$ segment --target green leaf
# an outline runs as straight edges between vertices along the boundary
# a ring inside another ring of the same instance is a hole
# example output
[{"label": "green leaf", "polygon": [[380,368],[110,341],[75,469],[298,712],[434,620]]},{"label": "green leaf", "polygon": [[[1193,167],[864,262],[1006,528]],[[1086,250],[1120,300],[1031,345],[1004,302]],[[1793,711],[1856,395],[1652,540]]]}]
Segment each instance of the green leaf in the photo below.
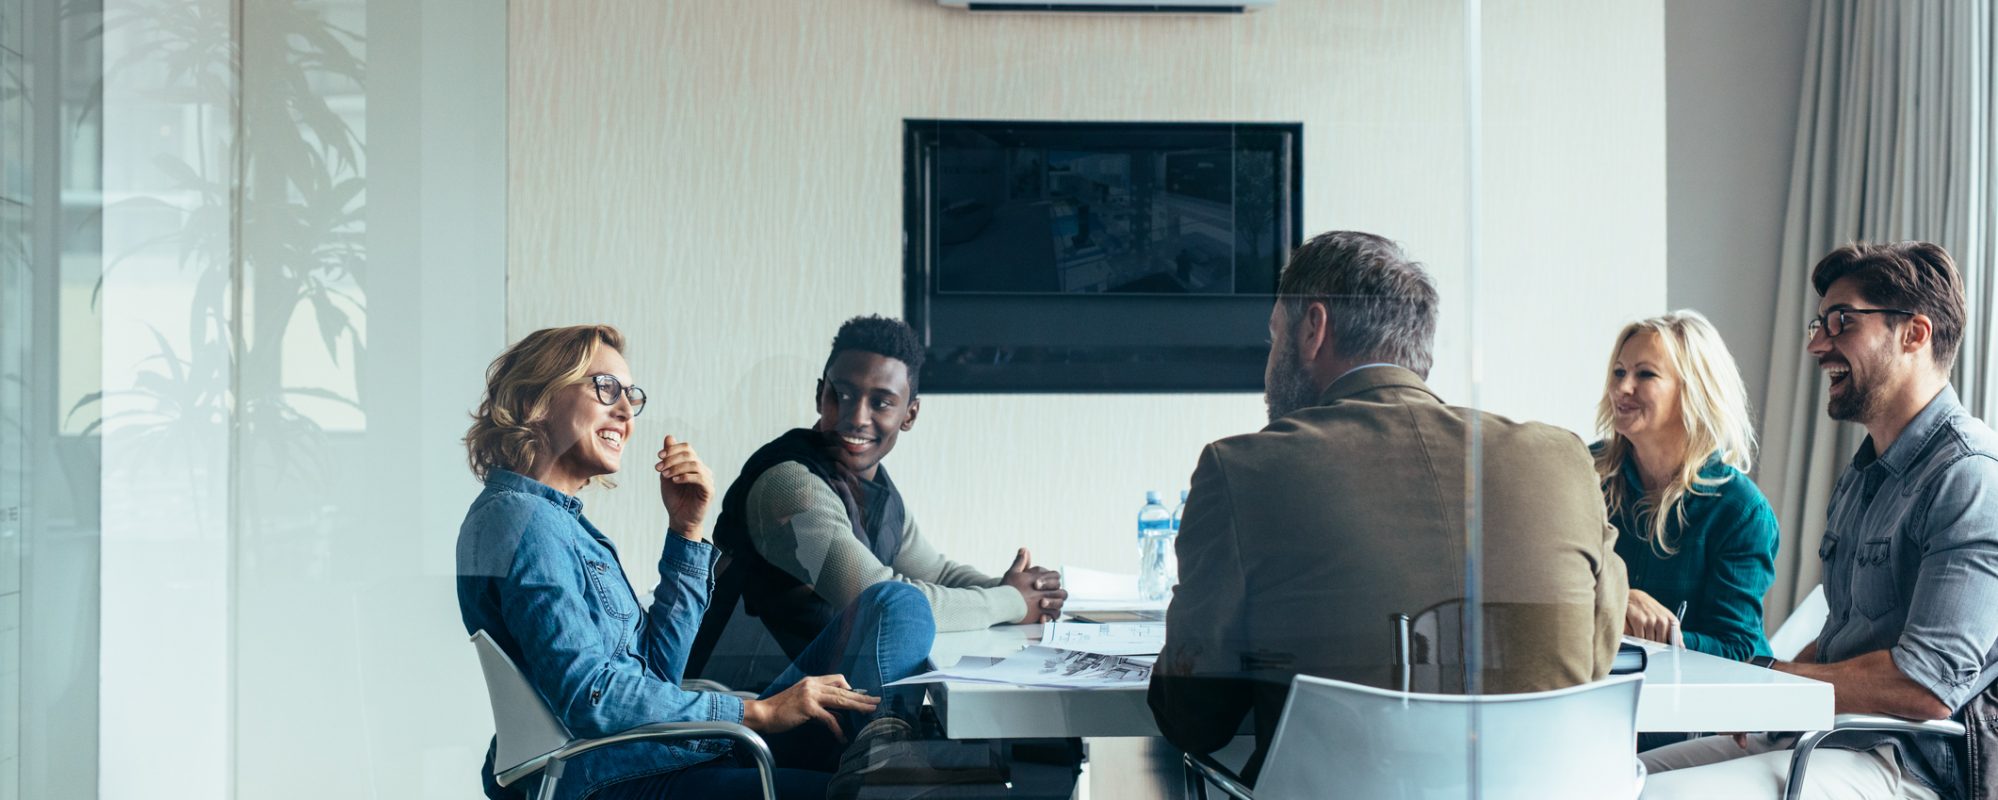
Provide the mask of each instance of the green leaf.
[{"label": "green leaf", "polygon": [[329,356],[337,366],[339,362],[337,345],[341,334],[351,328],[346,313],[333,303],[329,294],[323,291],[312,291],[307,296],[313,306],[323,344],[326,348]]}]

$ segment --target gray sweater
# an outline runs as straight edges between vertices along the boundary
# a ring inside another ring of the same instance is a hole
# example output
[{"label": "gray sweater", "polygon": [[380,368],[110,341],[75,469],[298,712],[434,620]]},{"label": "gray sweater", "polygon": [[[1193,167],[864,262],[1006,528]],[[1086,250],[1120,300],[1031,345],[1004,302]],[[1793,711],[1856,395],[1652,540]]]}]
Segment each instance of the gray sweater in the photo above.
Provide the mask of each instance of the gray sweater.
[{"label": "gray sweater", "polygon": [[1018,621],[1027,614],[1025,600],[1018,591],[969,566],[949,560],[920,536],[913,514],[906,514],[901,546],[892,564],[882,564],[855,535],[840,497],[800,463],[786,462],[767,469],[753,484],[746,503],[748,537],[766,561],[812,587],[817,594],[838,609],[846,607],[868,586],[893,579],[917,587],[928,599],[939,631],[969,630]]}]

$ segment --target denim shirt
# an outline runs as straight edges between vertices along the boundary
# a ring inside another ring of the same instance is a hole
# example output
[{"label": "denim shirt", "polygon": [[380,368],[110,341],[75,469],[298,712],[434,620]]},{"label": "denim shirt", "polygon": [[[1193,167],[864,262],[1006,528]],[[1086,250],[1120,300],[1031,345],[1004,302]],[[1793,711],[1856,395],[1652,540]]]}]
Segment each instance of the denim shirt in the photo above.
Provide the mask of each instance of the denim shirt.
[{"label": "denim shirt", "polygon": [[[1877,455],[1869,437],[1835,484],[1820,552],[1829,616],[1817,642],[1817,661],[1828,664],[1887,649],[1900,672],[1932,693],[1955,714],[1998,674],[1998,522],[1998,433],[1968,414],[1947,386],[1909,423],[1886,451]],[[1908,760],[1915,773],[1948,798],[1960,792],[1953,748],[1937,737],[1925,737],[1913,743],[1922,757]],[[1886,735],[1847,734],[1838,741],[1840,747],[1867,748],[1893,737]]]},{"label": "denim shirt", "polygon": [[[466,632],[486,631],[522,671],[574,737],[597,738],[647,723],[720,720],[740,723],[743,700],[727,694],[685,691],[678,687],[690,648],[710,599],[716,550],[709,544],[667,534],[658,565],[660,576],[650,607],[642,611],[611,542],[584,517],[580,500],[519,474],[495,468],[466,515],[457,544],[457,593]],[[569,761],[558,789],[561,800],[583,797],[610,783],[678,769],[709,760],[729,750],[725,739],[686,743],[633,742],[601,748]],[[495,770],[488,756],[486,775]]]}]

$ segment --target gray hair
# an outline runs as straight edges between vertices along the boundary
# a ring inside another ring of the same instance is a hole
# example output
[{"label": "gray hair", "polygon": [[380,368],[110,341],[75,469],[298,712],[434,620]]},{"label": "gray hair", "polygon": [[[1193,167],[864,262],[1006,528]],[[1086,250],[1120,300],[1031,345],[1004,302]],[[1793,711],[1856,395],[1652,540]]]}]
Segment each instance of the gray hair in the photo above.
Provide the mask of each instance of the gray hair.
[{"label": "gray hair", "polygon": [[1426,380],[1432,364],[1439,300],[1435,286],[1421,265],[1408,259],[1397,243],[1374,234],[1352,231],[1331,231],[1315,236],[1293,252],[1279,279],[1279,295],[1293,327],[1302,319],[1310,302],[1326,304],[1336,355],[1346,360],[1390,363],[1407,368]]}]

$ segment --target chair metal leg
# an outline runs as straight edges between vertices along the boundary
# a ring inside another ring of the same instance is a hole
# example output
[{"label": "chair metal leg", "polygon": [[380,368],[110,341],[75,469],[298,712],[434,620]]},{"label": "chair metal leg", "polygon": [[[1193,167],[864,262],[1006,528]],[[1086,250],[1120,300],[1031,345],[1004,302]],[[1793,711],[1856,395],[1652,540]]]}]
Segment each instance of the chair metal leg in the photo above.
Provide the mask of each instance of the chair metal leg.
[{"label": "chair metal leg", "polygon": [[1189,754],[1183,754],[1183,762],[1189,772],[1189,779],[1197,778],[1200,782],[1198,798],[1206,798],[1205,784],[1211,783],[1229,797],[1235,800],[1254,800],[1253,793],[1234,772],[1221,764],[1210,755]]},{"label": "chair metal leg", "polygon": [[1399,613],[1389,615],[1393,632],[1393,656],[1394,672],[1391,677],[1397,690],[1403,692],[1411,692],[1412,680],[1411,626],[1411,619],[1408,615]]},{"label": "chair metal leg", "polygon": [[1790,768],[1785,788],[1784,800],[1800,800],[1809,759],[1822,739],[1833,731],[1826,730],[1806,733],[1799,738],[1793,749]]},{"label": "chair metal leg", "polygon": [[538,800],[554,800],[556,788],[566,763],[559,759],[551,760],[540,776],[540,785],[536,795]]},{"label": "chair metal leg", "polygon": [[759,740],[737,741],[738,749],[747,750],[756,766],[763,797],[767,800],[777,800],[777,793],[774,782],[774,759],[766,744]]},{"label": "chair metal leg", "polygon": [[1183,797],[1193,800],[1208,800],[1205,780],[1197,770],[1189,763],[1182,762],[1184,786]]}]

